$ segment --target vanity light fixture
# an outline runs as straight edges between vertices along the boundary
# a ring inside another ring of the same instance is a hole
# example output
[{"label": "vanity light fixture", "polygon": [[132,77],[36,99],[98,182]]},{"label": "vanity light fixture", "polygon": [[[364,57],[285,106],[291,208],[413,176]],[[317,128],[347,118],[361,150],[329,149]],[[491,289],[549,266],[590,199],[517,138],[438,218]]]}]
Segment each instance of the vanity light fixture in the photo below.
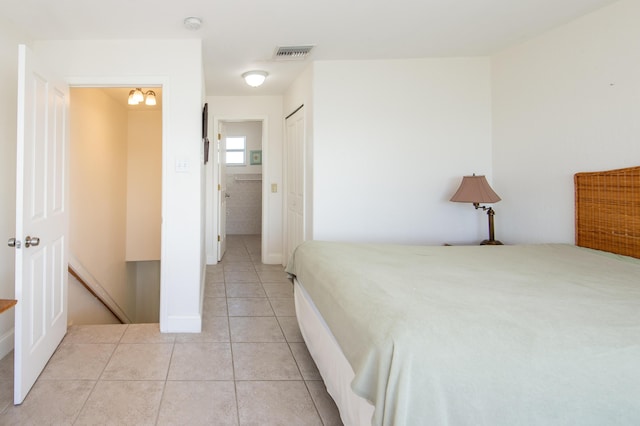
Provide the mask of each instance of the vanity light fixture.
[{"label": "vanity light fixture", "polygon": [[130,91],[128,98],[128,105],[137,105],[143,102],[147,105],[151,106],[156,105],[156,95],[154,91],[150,90],[143,93],[142,88],[137,88]]},{"label": "vanity light fixture", "polygon": [[254,70],[243,73],[242,76],[247,84],[252,87],[257,87],[263,84],[268,74],[266,71],[257,70]]}]

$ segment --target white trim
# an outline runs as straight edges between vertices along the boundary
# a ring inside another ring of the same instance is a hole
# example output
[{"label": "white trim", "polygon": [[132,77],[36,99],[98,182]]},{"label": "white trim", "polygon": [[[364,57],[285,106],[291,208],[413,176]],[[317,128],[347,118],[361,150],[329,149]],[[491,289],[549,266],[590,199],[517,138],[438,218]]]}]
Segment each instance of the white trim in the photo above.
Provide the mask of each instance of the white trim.
[{"label": "white trim", "polygon": [[163,333],[201,333],[202,321],[201,316],[197,315],[185,316],[178,316],[168,316],[164,324],[161,324],[160,331]]},{"label": "white trim", "polygon": [[[172,166],[168,164],[169,152],[168,146],[169,124],[171,120],[169,107],[171,100],[171,86],[169,77],[165,75],[151,76],[153,75],[141,76],[127,75],[121,76],[103,75],[101,76],[71,76],[66,79],[70,87],[124,87],[140,85],[147,87],[162,87],[163,96],[162,107],[162,193],[161,197],[162,217],[165,218],[168,210],[166,189],[164,182],[168,182],[168,174]],[[169,329],[169,325],[167,285],[168,270],[169,266],[167,260],[167,222],[162,219],[161,228],[161,259],[160,312],[159,319],[161,332]]]}]

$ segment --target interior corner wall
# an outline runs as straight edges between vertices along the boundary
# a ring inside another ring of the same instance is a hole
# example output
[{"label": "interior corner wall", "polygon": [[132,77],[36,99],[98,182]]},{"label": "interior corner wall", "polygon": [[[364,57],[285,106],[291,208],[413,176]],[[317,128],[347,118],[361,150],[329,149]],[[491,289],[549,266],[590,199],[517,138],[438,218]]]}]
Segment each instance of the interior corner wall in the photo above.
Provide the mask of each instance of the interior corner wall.
[{"label": "interior corner wall", "polygon": [[522,44],[497,54],[492,58],[493,80],[493,129],[494,135],[493,158],[495,186],[503,201],[496,206],[496,225],[501,241],[512,243],[538,243],[542,242],[575,243],[573,175],[577,172],[604,170],[638,165],[640,157],[640,70],[640,3],[634,0],[623,0],[582,17]]},{"label": "interior corner wall", "polygon": [[71,88],[70,120],[69,211],[69,250],[86,270],[90,272],[126,314],[130,318],[135,318],[135,287],[128,284],[125,256],[127,207],[127,166],[128,116],[126,105],[120,105],[100,88]]},{"label": "interior corner wall", "polygon": [[[15,192],[16,184],[17,98],[18,44],[28,42],[27,37],[7,22],[0,15],[0,57],[4,59],[0,63],[0,196],[0,234],[5,238],[14,236],[15,230],[16,198]],[[2,298],[13,298],[15,293],[14,281],[15,255],[14,251],[5,246],[0,261],[0,294]],[[0,316],[0,359],[12,350],[14,345],[14,316],[11,311]]]},{"label": "interior corner wall", "polygon": [[[159,84],[163,86],[163,191],[162,195],[163,217],[162,228],[160,329],[164,332],[199,332],[201,328],[201,284],[204,280],[205,268],[202,246],[202,186],[204,169],[201,130],[203,82],[202,42],[196,39],[178,40],[99,40],[41,41],[34,44],[34,52],[73,85],[109,85],[116,86],[136,84],[150,85]],[[176,167],[177,163],[186,167]]]},{"label": "interior corner wall", "polygon": [[[263,124],[263,164],[262,168],[263,178],[263,192],[262,261],[268,264],[282,264],[283,253],[282,242],[282,195],[283,183],[282,171],[283,127],[282,123],[283,113],[282,96],[210,96],[206,98],[209,110],[209,131],[211,143],[210,161],[207,168],[207,179],[211,184],[207,193],[207,218],[209,226],[207,228],[207,263],[213,264],[217,262],[217,245],[215,241],[218,220],[217,211],[218,195],[214,188],[217,182],[216,149],[216,140],[214,136],[218,131],[214,126],[214,120],[237,119],[265,120]],[[277,185],[278,191],[274,193],[270,189],[273,184]]]},{"label": "interior corner wall", "polygon": [[315,62],[313,79],[313,156],[314,238],[326,240],[423,244],[441,244],[445,242],[478,242],[486,237],[486,216],[474,210],[470,205],[448,202],[463,177],[473,173],[491,175],[491,99],[489,58],[464,58]]}]

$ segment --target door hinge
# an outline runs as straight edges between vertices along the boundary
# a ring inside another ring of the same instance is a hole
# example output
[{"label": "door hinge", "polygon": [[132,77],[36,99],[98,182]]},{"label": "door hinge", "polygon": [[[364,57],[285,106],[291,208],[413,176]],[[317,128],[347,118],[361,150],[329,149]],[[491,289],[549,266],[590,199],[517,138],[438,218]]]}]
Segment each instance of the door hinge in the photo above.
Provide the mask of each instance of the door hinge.
[{"label": "door hinge", "polygon": [[217,135],[219,142],[221,139],[221,133],[218,133]]},{"label": "door hinge", "polygon": [[218,185],[218,191],[222,190],[221,189],[221,185],[219,183]]},{"label": "door hinge", "polygon": [[219,234],[217,238],[218,242],[222,241],[221,240],[221,238]]}]

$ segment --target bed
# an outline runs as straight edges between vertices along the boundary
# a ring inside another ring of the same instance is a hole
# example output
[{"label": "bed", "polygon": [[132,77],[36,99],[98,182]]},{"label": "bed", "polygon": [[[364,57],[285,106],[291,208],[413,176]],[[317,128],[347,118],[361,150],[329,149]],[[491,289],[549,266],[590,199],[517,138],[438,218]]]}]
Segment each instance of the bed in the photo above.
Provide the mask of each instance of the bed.
[{"label": "bed", "polygon": [[594,173],[575,174],[576,245],[562,244],[436,247],[306,242],[296,249],[286,270],[294,276],[296,315],[307,346],[346,425],[565,425],[640,424],[640,167]]}]

